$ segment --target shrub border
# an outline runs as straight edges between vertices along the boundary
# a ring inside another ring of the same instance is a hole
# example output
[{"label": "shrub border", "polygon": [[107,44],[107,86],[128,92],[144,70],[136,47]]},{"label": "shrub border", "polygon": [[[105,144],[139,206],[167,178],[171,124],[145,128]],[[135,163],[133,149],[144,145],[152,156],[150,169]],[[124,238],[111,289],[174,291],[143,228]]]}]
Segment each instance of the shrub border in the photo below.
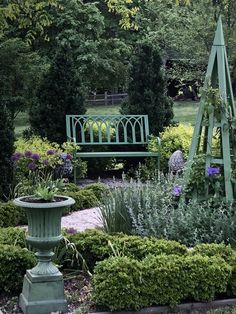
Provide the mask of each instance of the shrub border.
[{"label": "shrub border", "polygon": [[200,302],[184,303],[180,304],[173,308],[172,308],[168,306],[162,306],[150,307],[146,308],[136,311],[117,311],[109,312],[111,311],[103,312],[89,312],[89,314],[146,314],[167,313],[190,313],[193,311],[200,311],[200,313],[204,313],[209,310],[223,308],[229,306],[231,306],[236,305],[236,298],[230,298],[232,299],[214,300],[216,301],[206,302]]}]

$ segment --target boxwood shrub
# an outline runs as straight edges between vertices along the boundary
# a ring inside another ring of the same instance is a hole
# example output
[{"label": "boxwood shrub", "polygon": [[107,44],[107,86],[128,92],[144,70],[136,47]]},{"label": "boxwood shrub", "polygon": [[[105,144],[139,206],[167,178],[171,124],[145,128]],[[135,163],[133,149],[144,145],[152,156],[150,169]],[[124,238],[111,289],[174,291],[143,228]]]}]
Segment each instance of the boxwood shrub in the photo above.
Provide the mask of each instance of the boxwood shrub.
[{"label": "boxwood shrub", "polygon": [[82,188],[72,183],[70,183],[66,185],[66,191],[61,194],[63,194],[71,197],[75,199],[75,204],[71,207],[65,210],[65,213],[67,213],[72,210],[72,211],[84,209],[93,207],[98,206],[100,200],[101,200],[102,196],[108,188],[107,186],[101,183],[96,183],[90,184]]},{"label": "boxwood shrub", "polygon": [[236,296],[236,252],[230,245],[226,245],[222,243],[221,244],[217,244],[213,243],[214,244],[200,244],[196,246],[191,250],[191,254],[199,254],[211,257],[212,256],[219,256],[225,260],[232,268],[232,273],[228,286],[228,295],[232,296]]},{"label": "boxwood shrub", "polygon": [[67,208],[64,213],[69,213],[67,212],[74,211],[94,207],[98,205],[98,200],[94,193],[93,192],[89,190],[84,190],[82,189],[75,192],[67,192],[61,193],[67,196],[71,197],[75,200],[75,204],[74,204],[70,207]]},{"label": "boxwood shrub", "polygon": [[21,246],[19,247],[25,248],[26,246],[26,230],[21,228],[7,227],[9,228],[0,228],[0,244],[4,244],[16,246]]},{"label": "boxwood shrub", "polygon": [[25,224],[27,221],[26,215],[24,209],[21,208],[16,206],[11,202],[13,201],[11,201],[4,203],[5,202],[0,202],[0,227],[4,227],[15,226],[22,224]]},{"label": "boxwood shrub", "polygon": [[33,253],[24,248],[20,248],[19,246],[7,245],[0,244],[0,291],[15,293],[20,291],[22,288],[23,278],[26,270],[32,268],[36,263],[36,259]]},{"label": "boxwood shrub", "polygon": [[141,281],[140,273],[141,275],[142,266],[140,262],[136,260],[132,259],[128,257],[112,257],[97,264],[95,273],[93,279],[93,284],[94,288],[93,295],[93,299],[97,305],[105,306],[112,310],[121,309],[134,309],[136,310],[144,306],[144,299],[140,297],[141,289]]},{"label": "boxwood shrub", "polygon": [[89,230],[71,235],[68,235],[68,239],[76,245],[77,250],[81,253],[89,267],[92,270],[96,262],[103,260],[108,257],[115,254],[120,255],[124,255],[133,258],[138,259],[142,259],[149,254],[154,254],[156,255],[164,253],[169,254],[182,255],[187,254],[187,247],[175,241],[159,240],[155,238],[142,237],[138,236],[128,236],[121,233],[112,235],[102,232],[104,231],[93,229],[95,230]]},{"label": "boxwood shrub", "polygon": [[102,200],[101,199],[103,195],[109,188],[105,184],[101,183],[93,183],[91,184],[90,184],[84,187],[83,190],[90,190],[94,193],[98,200]]},{"label": "boxwood shrub", "polygon": [[105,306],[111,310],[132,309],[136,310],[142,307],[154,305],[163,305],[165,304],[173,306],[186,299],[196,301],[209,301],[214,299],[215,295],[226,291],[227,285],[230,279],[232,268],[222,258],[215,256],[212,257],[197,255],[190,256],[186,255],[180,256],[163,254],[158,256],[150,255],[140,261],[126,257],[112,257],[98,263],[94,268],[93,285],[93,298],[97,305]]}]

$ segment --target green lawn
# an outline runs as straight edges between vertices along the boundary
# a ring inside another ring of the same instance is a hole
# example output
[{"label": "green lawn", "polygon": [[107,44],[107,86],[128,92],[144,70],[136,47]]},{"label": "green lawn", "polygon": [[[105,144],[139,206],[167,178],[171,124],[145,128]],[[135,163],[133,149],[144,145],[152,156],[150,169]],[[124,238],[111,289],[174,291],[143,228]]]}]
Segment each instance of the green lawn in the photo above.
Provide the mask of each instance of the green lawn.
[{"label": "green lawn", "polygon": [[196,117],[199,103],[194,101],[190,102],[186,101],[181,101],[183,102],[175,102],[174,107],[174,120],[184,123],[196,124],[195,123]]},{"label": "green lawn", "polygon": [[[194,124],[198,107],[198,103],[196,102],[192,102],[185,101],[181,102],[176,102],[174,105],[174,120],[177,121],[185,123],[189,123]],[[87,114],[119,114],[119,106],[114,105],[112,106],[104,106],[106,105],[94,106],[94,105],[87,108]],[[15,129],[16,137],[18,137],[22,134],[23,130],[29,127],[28,116],[28,114],[24,112],[25,113],[20,113],[15,120]]]},{"label": "green lawn", "polygon": [[116,105],[106,105],[108,106],[103,105],[95,106],[94,105],[87,108],[87,114],[103,114],[107,115],[112,114],[119,114],[119,112],[120,106]]},{"label": "green lawn", "polygon": [[19,137],[26,128],[29,127],[28,114],[29,113],[24,112],[20,112],[17,116],[15,120],[15,131],[16,137]]}]

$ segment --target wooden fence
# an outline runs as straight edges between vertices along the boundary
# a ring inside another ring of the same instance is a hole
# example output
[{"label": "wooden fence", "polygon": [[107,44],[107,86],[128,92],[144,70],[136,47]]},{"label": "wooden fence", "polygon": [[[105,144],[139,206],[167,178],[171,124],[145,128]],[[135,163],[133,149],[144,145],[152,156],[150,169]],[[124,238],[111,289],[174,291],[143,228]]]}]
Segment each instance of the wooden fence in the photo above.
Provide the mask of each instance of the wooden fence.
[{"label": "wooden fence", "polygon": [[113,105],[122,103],[122,101],[128,97],[128,95],[127,93],[123,93],[109,94],[106,92],[103,94],[97,94],[91,95],[86,99],[86,103],[90,105]]}]

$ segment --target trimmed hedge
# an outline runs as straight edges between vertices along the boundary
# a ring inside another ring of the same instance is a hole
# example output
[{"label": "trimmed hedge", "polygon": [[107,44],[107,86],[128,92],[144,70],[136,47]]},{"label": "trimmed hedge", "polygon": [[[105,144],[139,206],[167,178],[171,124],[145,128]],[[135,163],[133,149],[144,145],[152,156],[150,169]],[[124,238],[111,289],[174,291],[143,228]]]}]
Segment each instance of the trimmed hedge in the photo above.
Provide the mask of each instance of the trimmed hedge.
[{"label": "trimmed hedge", "polygon": [[232,274],[228,285],[228,289],[227,291],[228,295],[232,296],[236,296],[236,251],[232,249],[231,245],[226,245],[222,243],[220,244],[200,244],[194,247],[192,251],[191,250],[191,254],[201,254],[201,255],[210,257],[214,256],[218,256],[224,259],[232,268]]},{"label": "trimmed hedge", "polygon": [[121,234],[110,235],[99,230],[88,230],[84,232],[78,233],[72,235],[68,235],[68,239],[76,245],[77,250],[81,253],[85,260],[89,268],[92,269],[97,261],[103,260],[114,254],[123,255],[133,258],[138,259],[142,259],[149,254],[153,254],[157,255],[162,253],[169,254],[182,255],[187,254],[187,247],[175,241],[159,240],[155,238],[142,237],[138,236],[128,236],[124,234],[120,233]]},{"label": "trimmed hedge", "polygon": [[126,257],[112,257],[98,263],[95,267],[93,281],[93,298],[97,305],[105,306],[112,310],[119,310],[124,309],[129,310],[136,310],[146,306],[167,304],[173,306],[182,301],[189,299],[196,301],[210,301],[219,293],[225,292],[231,275],[232,267],[219,257],[210,257],[197,255],[187,256],[165,255],[163,254],[158,256],[149,255],[148,257],[140,261]]},{"label": "trimmed hedge", "polygon": [[26,231],[25,229],[9,227],[7,228],[0,228],[0,244],[4,244],[16,246],[20,246],[21,248],[25,248],[26,246]]},{"label": "trimmed hedge", "polygon": [[102,198],[103,194],[107,192],[109,190],[108,186],[104,185],[106,184],[100,183],[94,183],[90,184],[84,187],[83,190],[90,190],[94,193],[98,200],[100,200]]},{"label": "trimmed hedge", "polygon": [[107,306],[110,310],[121,309],[134,309],[136,310],[142,307],[144,303],[140,296],[141,288],[140,276],[142,268],[141,262],[135,260],[128,257],[112,257],[97,264],[96,269],[93,280],[94,291],[93,292],[93,299],[97,305]]},{"label": "trimmed hedge", "polygon": [[98,200],[92,191],[86,190],[79,190],[76,192],[65,192],[61,194],[64,195],[71,197],[75,200],[75,205],[74,203],[71,207],[67,208],[65,213],[67,213],[71,211],[74,211],[83,209],[90,208],[94,207],[98,205]]},{"label": "trimmed hedge", "polygon": [[102,197],[103,194],[107,191],[108,187],[105,185],[101,183],[96,183],[88,185],[83,188],[81,188],[72,183],[70,183],[66,185],[66,191],[61,194],[72,197],[75,201],[75,204],[71,206],[72,207],[66,209],[64,213],[67,213],[71,211],[74,211],[93,207],[98,206],[99,202]]},{"label": "trimmed hedge", "polygon": [[16,226],[18,225],[27,223],[27,220],[25,212],[22,208],[16,206],[10,201],[5,203],[1,202],[0,203],[0,227],[5,227]]},{"label": "trimmed hedge", "polygon": [[36,263],[36,259],[33,253],[24,248],[20,248],[19,246],[7,245],[0,244],[0,291],[15,293],[20,291],[22,288],[23,278],[26,270],[32,268]]}]

